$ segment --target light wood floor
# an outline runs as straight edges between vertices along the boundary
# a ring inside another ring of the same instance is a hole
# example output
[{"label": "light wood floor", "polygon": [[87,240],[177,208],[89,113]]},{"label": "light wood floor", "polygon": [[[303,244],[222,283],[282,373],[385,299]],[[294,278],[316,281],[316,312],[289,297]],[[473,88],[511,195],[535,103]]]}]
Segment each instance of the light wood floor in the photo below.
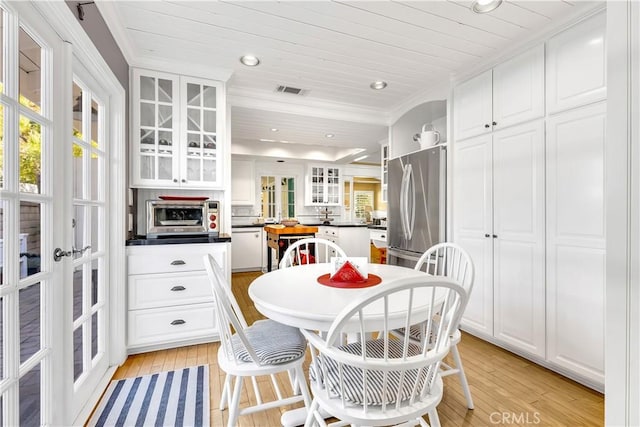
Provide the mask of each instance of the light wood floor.
[{"label": "light wood floor", "polygon": [[[475,404],[475,410],[468,410],[456,376],[446,376],[444,397],[437,409],[443,427],[456,426],[530,425],[541,426],[604,426],[604,396],[555,373],[465,333],[459,347]],[[130,356],[114,375],[114,379],[131,377],[202,364],[210,365],[210,386],[211,422],[214,427],[226,425],[228,411],[219,411],[220,390],[224,375],[217,366],[218,343],[211,343]],[[233,289],[240,306],[249,324],[263,317],[254,307],[247,294],[248,285],[260,273],[239,273],[233,275]],[[280,426],[280,415],[287,407],[239,417],[239,426]],[[270,383],[261,381],[260,386],[267,397],[271,389]],[[243,403],[254,400],[253,392],[249,390],[243,394]],[[283,388],[289,390],[288,379],[283,376],[280,380]]]}]

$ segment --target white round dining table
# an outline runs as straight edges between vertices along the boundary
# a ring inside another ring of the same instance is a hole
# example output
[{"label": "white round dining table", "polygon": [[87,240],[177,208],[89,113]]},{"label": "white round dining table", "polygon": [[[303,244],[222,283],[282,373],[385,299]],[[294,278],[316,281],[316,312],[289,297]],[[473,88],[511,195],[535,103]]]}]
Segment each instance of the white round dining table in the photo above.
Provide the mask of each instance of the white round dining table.
[{"label": "white round dining table", "polygon": [[[348,305],[364,294],[395,279],[410,277],[419,277],[433,281],[432,277],[423,272],[400,266],[381,264],[368,264],[368,272],[379,276],[383,280],[380,284],[363,288],[341,288],[324,285],[318,282],[317,277],[332,272],[332,263],[321,263],[296,266],[272,271],[256,278],[249,287],[249,295],[258,311],[265,316],[278,322],[299,328],[312,330],[327,331],[340,312]],[[379,313],[367,313],[369,318],[383,318],[383,309],[381,303]],[[403,312],[397,314],[400,322],[406,321],[406,303],[403,303]],[[416,296],[416,304],[419,304],[419,296]],[[372,330],[377,330],[376,326],[372,324]],[[402,323],[395,327],[402,327]]]}]

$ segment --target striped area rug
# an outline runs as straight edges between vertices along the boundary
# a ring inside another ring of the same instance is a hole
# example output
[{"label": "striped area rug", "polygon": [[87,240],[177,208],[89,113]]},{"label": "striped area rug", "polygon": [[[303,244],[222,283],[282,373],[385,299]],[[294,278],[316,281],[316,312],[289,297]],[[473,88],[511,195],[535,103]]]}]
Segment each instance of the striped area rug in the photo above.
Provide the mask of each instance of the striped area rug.
[{"label": "striped area rug", "polygon": [[202,365],[178,370],[158,373],[134,378],[130,378],[112,381],[88,424],[92,426],[208,426],[210,421],[209,396],[209,373],[208,366]]}]

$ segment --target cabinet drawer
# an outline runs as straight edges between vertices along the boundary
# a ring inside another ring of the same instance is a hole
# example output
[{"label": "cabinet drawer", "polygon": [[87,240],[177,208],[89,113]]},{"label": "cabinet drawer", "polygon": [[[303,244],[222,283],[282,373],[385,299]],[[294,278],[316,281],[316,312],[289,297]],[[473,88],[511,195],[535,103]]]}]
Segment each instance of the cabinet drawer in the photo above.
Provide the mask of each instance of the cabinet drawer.
[{"label": "cabinet drawer", "polygon": [[134,275],[129,277],[128,290],[128,303],[129,309],[139,309],[161,307],[208,302],[212,301],[213,296],[207,273],[199,272],[185,272],[178,273]]},{"label": "cabinet drawer", "polygon": [[173,308],[161,308],[141,310],[131,310],[128,314],[128,338],[129,346],[135,346],[149,344],[160,344],[173,341],[200,337],[209,335],[213,338],[216,333],[215,308],[213,303],[203,304],[178,306]]},{"label": "cabinet drawer", "polygon": [[339,233],[338,228],[332,227],[327,227],[326,229],[325,227],[322,234],[325,236],[336,237],[338,237]]},{"label": "cabinet drawer", "polygon": [[202,245],[171,245],[152,247],[147,247],[131,248],[128,257],[128,271],[129,275],[138,274],[163,273],[193,271],[204,271],[204,266],[203,255],[210,252],[221,266],[226,266],[225,258],[226,244],[216,244],[212,245],[200,244]]},{"label": "cabinet drawer", "polygon": [[387,231],[381,230],[370,230],[370,238],[371,240],[384,241],[386,242],[387,238]]}]

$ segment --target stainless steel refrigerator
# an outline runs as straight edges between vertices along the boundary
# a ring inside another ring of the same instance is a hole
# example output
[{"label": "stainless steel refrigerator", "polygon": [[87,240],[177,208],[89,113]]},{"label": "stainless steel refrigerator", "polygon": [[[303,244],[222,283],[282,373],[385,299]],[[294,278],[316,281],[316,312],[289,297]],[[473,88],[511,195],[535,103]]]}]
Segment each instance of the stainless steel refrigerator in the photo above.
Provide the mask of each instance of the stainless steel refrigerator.
[{"label": "stainless steel refrigerator", "polygon": [[427,149],[389,160],[388,195],[388,263],[413,268],[419,257],[430,247],[445,240],[446,224],[446,147],[437,145]]}]

